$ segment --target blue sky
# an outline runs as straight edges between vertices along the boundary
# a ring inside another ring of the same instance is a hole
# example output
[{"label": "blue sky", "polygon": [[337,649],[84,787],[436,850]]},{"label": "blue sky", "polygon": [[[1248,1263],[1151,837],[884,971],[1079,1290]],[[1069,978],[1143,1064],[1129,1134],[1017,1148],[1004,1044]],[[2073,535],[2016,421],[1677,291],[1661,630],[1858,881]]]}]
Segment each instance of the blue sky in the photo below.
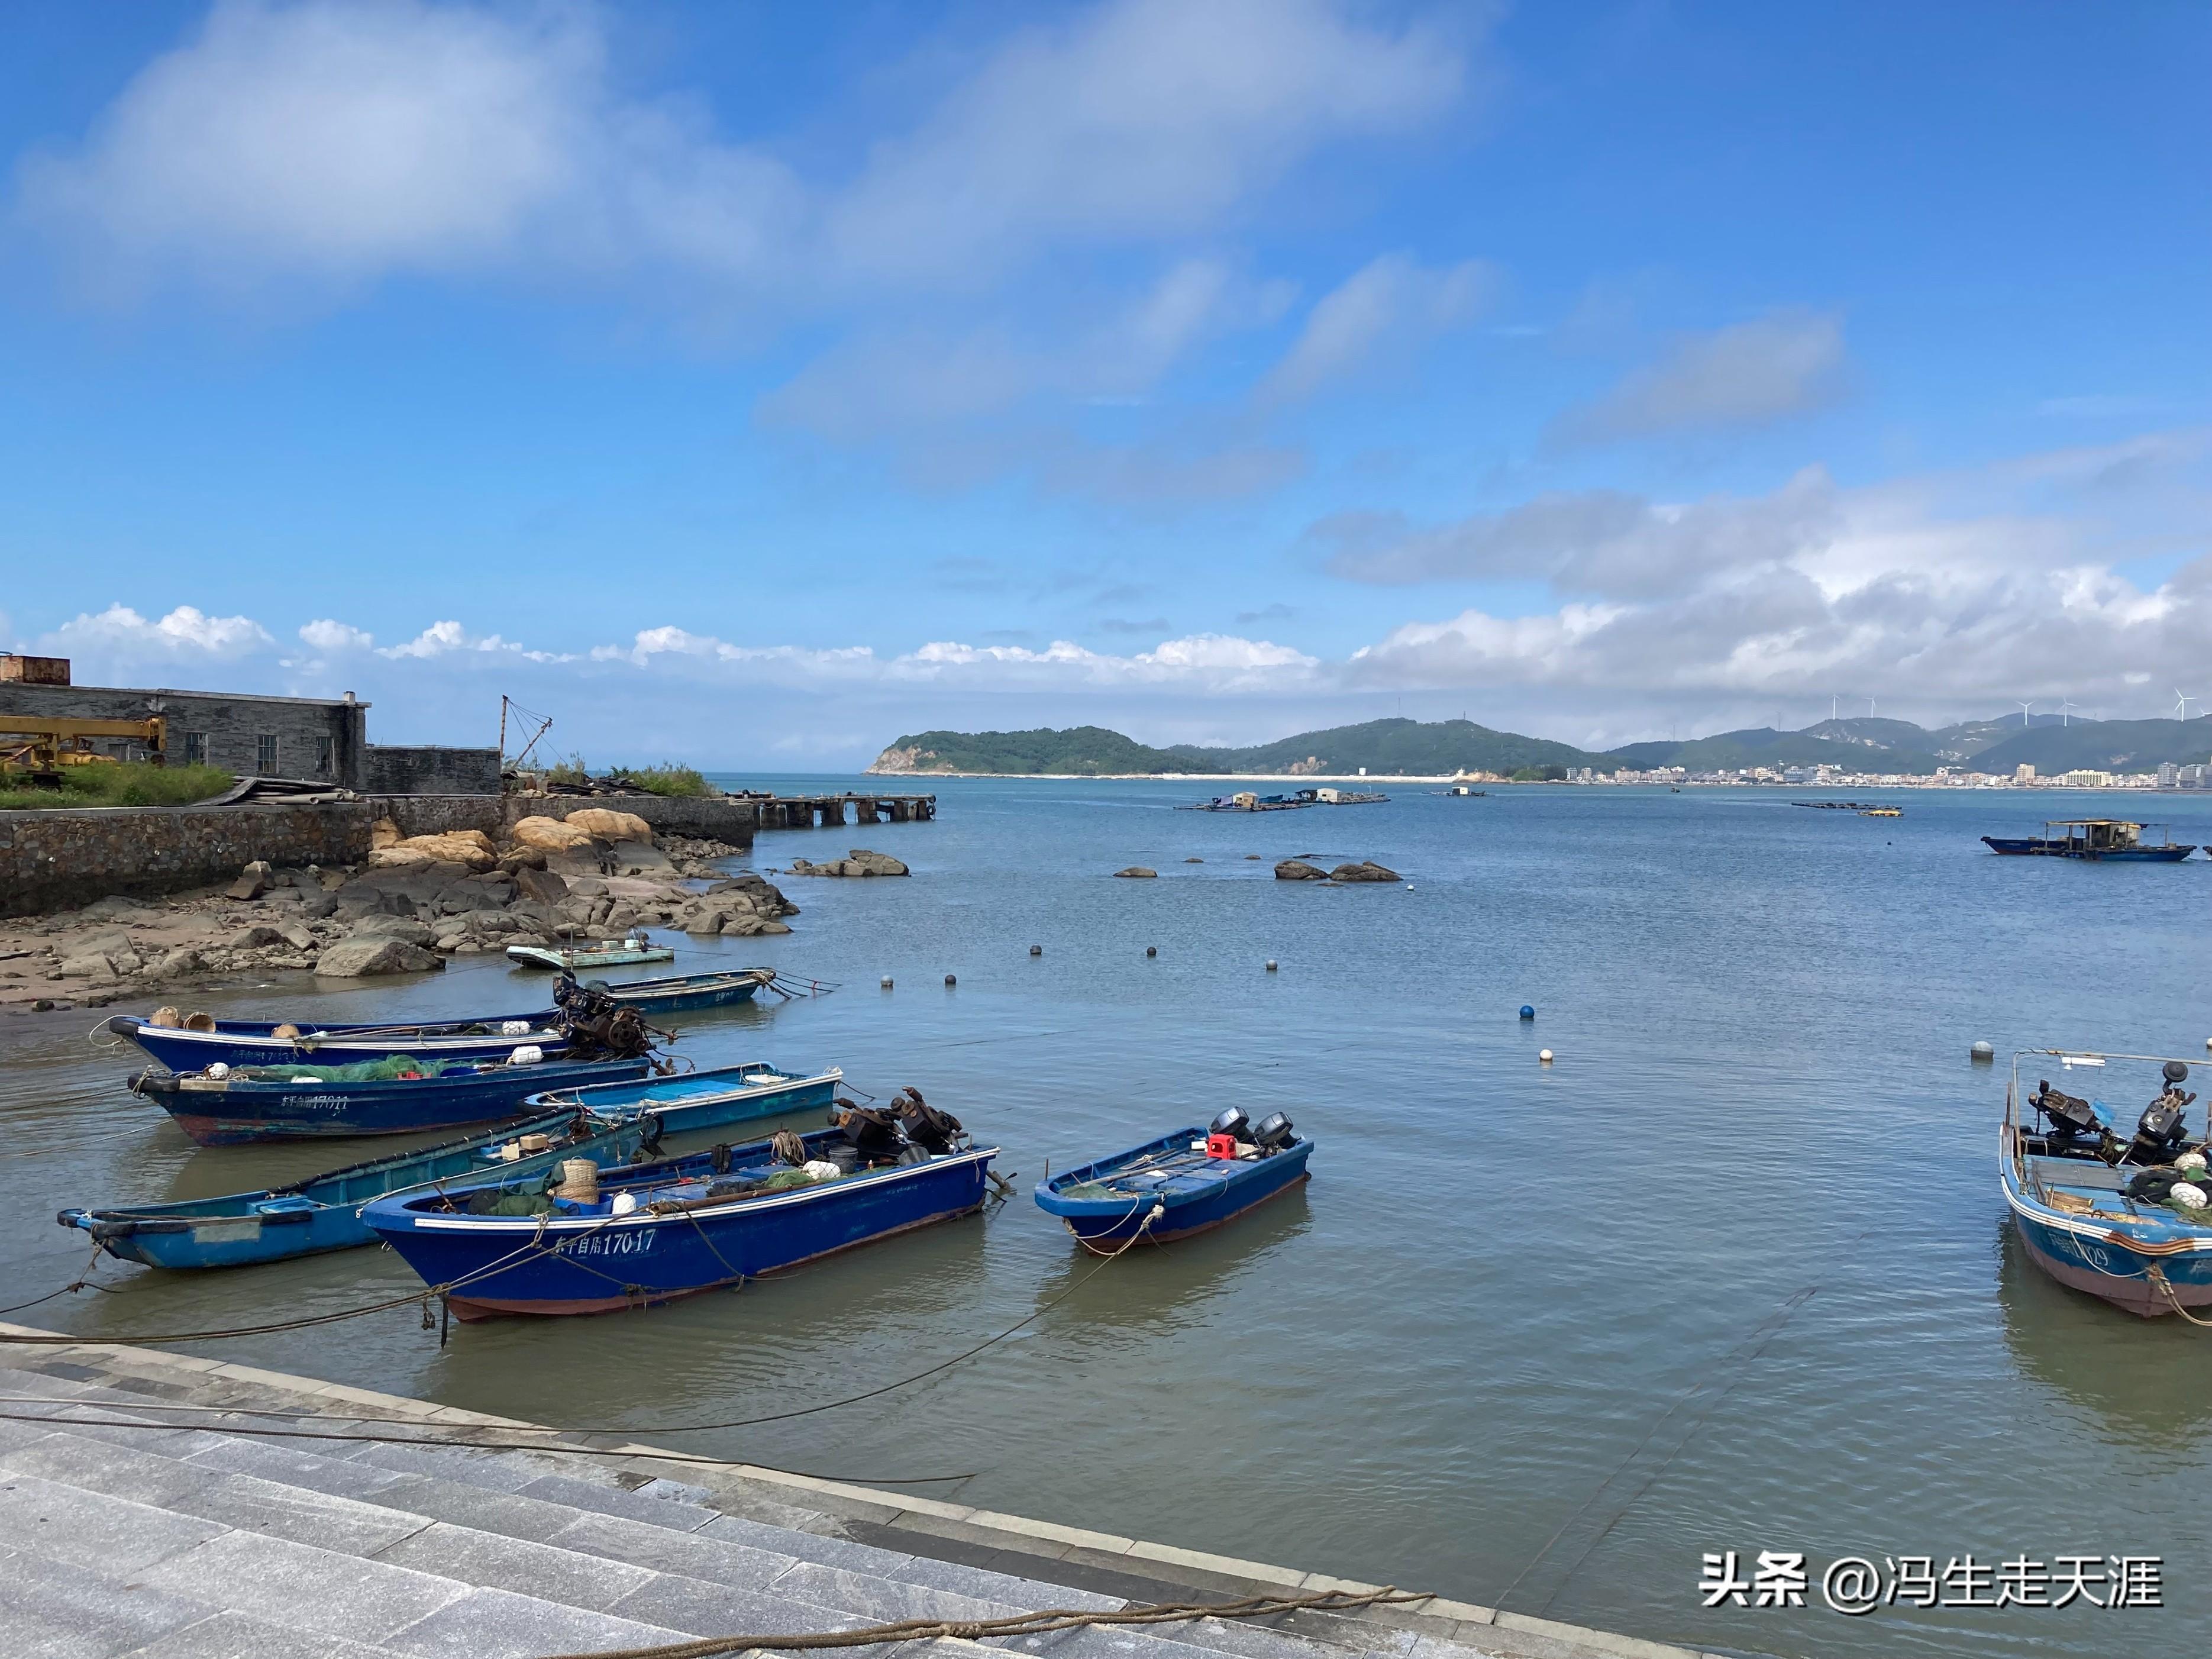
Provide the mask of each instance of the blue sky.
[{"label": "blue sky", "polygon": [[363,695],[389,740],[477,738],[509,691],[592,757],[846,766],[911,729],[1101,722],[1150,740],[1254,741],[1378,714],[1455,714],[1591,744],[1826,714],[1832,694],[1930,722],[2043,698],[2141,717],[2196,693],[2212,610],[2207,74],[2212,12],[2183,6],[1455,6],[1131,0],[1081,6],[436,5],[308,3],[13,8],[0,23],[0,139],[10,157],[0,231],[1,639],[76,657],[82,679]]}]

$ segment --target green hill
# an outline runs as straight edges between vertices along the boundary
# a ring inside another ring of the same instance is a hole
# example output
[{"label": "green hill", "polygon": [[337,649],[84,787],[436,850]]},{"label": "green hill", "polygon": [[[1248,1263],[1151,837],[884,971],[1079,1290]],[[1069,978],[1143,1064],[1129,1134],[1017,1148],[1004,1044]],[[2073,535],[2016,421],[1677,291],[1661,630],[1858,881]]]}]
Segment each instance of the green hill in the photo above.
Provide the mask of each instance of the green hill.
[{"label": "green hill", "polygon": [[2212,757],[2212,714],[2192,720],[2063,721],[2057,716],[1966,722],[1931,732],[1907,721],[1870,717],[1831,720],[1795,732],[1753,727],[1690,739],[1637,743],[1601,753],[1459,720],[1428,723],[1395,718],[1308,732],[1252,747],[1146,746],[1103,727],[967,733],[939,731],[901,737],[878,757],[871,773],[1095,775],[1138,774],[1323,775],[1434,775],[1479,771],[1506,774],[1544,767],[1647,769],[1679,766],[1696,772],[1831,765],[1847,771],[1929,776],[1944,763],[2002,775],[2026,763],[2047,776],[2077,769],[2148,771],[2166,761],[2188,764]]},{"label": "green hill", "polygon": [[1264,775],[1354,774],[1363,768],[1374,774],[1444,775],[1461,770],[1514,771],[1526,767],[1599,765],[1605,757],[1564,744],[1498,732],[1462,720],[1426,724],[1407,719],[1389,719],[1311,732],[1250,748],[1207,748],[1193,745],[1154,750],[1102,727],[971,733],[933,732],[900,737],[868,769],[874,774],[945,773],[1076,775],[1196,773]]}]

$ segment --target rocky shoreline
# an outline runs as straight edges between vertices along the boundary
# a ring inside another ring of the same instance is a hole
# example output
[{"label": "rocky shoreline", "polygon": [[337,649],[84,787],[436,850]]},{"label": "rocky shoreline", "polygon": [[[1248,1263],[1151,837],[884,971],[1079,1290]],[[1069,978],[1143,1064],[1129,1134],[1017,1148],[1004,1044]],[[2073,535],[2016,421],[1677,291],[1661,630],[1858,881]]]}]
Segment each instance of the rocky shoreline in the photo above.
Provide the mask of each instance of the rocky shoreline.
[{"label": "rocky shoreline", "polygon": [[523,818],[501,842],[478,830],[408,838],[382,823],[368,861],[357,866],[277,868],[256,861],[231,883],[145,901],[114,895],[76,910],[0,923],[0,1010],[101,1006],[138,991],[219,983],[232,976],[276,969],[307,970],[330,979],[442,969],[447,957],[502,952],[508,945],[618,936],[635,927],[674,927],[696,937],[787,933],[798,908],[760,874],[729,874],[716,863],[744,850],[721,843],[654,833],[633,814],[591,808],[564,818]]}]

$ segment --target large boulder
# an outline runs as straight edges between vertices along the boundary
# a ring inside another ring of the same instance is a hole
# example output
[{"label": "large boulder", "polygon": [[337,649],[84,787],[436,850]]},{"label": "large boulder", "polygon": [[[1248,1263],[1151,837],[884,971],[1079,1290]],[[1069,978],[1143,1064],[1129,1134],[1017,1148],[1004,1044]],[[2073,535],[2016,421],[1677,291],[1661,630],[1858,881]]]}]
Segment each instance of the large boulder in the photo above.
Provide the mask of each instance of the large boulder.
[{"label": "large boulder", "polygon": [[635,842],[652,845],[654,834],[645,820],[635,814],[600,807],[576,809],[567,815],[566,823],[600,840],[613,842]]},{"label": "large boulder", "polygon": [[1115,872],[1117,878],[1152,878],[1157,877],[1157,870],[1143,866],[1129,866]]},{"label": "large boulder", "polygon": [[1297,859],[1287,859],[1277,863],[1274,871],[1275,878],[1279,880],[1328,880],[1328,873],[1317,866]]},{"label": "large boulder", "polygon": [[349,941],[363,939],[389,939],[418,945],[428,945],[434,939],[434,930],[429,925],[410,915],[378,915],[365,918],[356,925],[349,936]]},{"label": "large boulder", "polygon": [[848,866],[857,864],[862,867],[862,873],[870,876],[902,877],[909,875],[908,867],[902,862],[890,856],[866,849],[850,849],[846,863]]},{"label": "large boulder", "polygon": [[1381,883],[1395,883],[1402,878],[1397,873],[1371,860],[1342,864],[1329,872],[1329,880],[1342,883],[1364,882]]},{"label": "large boulder", "polygon": [[227,889],[226,896],[235,900],[248,901],[258,898],[269,890],[274,880],[270,865],[265,860],[257,860],[246,863],[240,877]]},{"label": "large boulder", "polygon": [[673,862],[665,854],[646,841],[624,841],[614,844],[608,855],[617,874],[623,876],[657,875],[670,879],[677,878],[678,873]]},{"label": "large boulder", "polygon": [[437,969],[444,966],[442,959],[431,951],[398,939],[376,935],[356,935],[329,948],[314,962],[314,972],[320,976],[350,977]]},{"label": "large boulder", "polygon": [[546,905],[557,905],[567,896],[569,884],[561,875],[542,867],[522,865],[512,871],[516,888],[522,897]]},{"label": "large boulder", "polygon": [[489,870],[498,862],[497,848],[483,831],[470,830],[407,838],[372,852],[368,863],[371,869],[406,869],[437,864],[459,864],[471,872]]},{"label": "large boulder", "polygon": [[511,829],[511,837],[519,846],[552,853],[582,848],[588,850],[592,836],[584,827],[555,817],[532,815],[519,820]]}]

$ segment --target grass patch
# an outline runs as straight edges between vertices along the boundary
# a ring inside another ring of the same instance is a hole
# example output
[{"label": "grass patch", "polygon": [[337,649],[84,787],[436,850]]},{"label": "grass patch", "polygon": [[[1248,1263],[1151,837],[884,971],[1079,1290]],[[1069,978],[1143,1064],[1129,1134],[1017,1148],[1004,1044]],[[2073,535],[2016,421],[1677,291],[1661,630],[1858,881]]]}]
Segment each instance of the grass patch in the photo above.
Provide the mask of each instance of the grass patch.
[{"label": "grass patch", "polygon": [[614,775],[624,777],[652,794],[666,797],[705,798],[715,793],[697,769],[665,763],[658,766],[633,769],[617,769]]},{"label": "grass patch", "polygon": [[70,807],[189,805],[227,791],[236,781],[233,774],[205,765],[155,766],[140,763],[102,763],[64,768],[60,788],[27,787],[18,778],[0,776],[0,810],[33,810]]}]

